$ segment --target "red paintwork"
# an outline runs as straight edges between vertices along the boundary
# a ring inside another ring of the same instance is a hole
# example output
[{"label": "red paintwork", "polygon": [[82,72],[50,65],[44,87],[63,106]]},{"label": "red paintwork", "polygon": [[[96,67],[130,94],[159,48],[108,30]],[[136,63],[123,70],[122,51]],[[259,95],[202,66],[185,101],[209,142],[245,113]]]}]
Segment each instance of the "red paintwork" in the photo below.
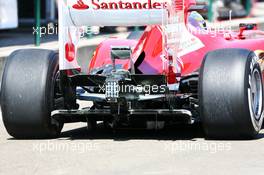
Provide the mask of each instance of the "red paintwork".
[{"label": "red paintwork", "polygon": [[85,3],[81,0],[78,0],[77,3],[72,6],[74,9],[83,10],[87,9],[90,7],[88,5],[84,4]]},{"label": "red paintwork", "polygon": [[[159,26],[153,26],[146,29],[143,35],[138,42],[134,40],[121,40],[113,39],[107,40],[103,42],[98,46],[89,66],[89,70],[94,69],[92,68],[100,67],[106,64],[111,64],[110,53],[110,45],[127,45],[134,46],[133,54],[134,62],[143,50],[146,56],[143,62],[138,68],[145,74],[162,74],[162,61],[160,57],[162,53],[162,37]],[[245,40],[236,39],[239,32],[231,34],[233,38],[229,39],[225,39],[224,35],[212,36],[211,34],[201,35],[195,35],[204,43],[205,47],[181,57],[184,66],[182,71],[182,75],[186,75],[199,69],[203,59],[207,52],[217,49],[224,48],[243,48],[251,50],[264,50],[264,36],[263,32],[257,30],[255,31],[243,31],[246,38]],[[124,68],[128,68],[129,65],[127,61],[118,61],[117,64],[124,64]]]},{"label": "red paintwork", "polygon": [[[89,66],[89,70],[100,67],[106,64],[111,64],[110,55],[110,45],[128,45],[134,47],[133,52],[133,61],[135,62],[139,55],[144,51],[145,53],[145,58],[141,65],[138,67],[141,72],[145,74],[162,74],[162,61],[160,57],[162,53],[162,37],[161,28],[158,26],[148,26],[145,31],[141,38],[137,41],[133,40],[121,40],[113,39],[107,40],[101,43],[97,48]],[[251,31],[244,31],[243,33],[246,39],[239,39],[239,32],[234,32],[229,36],[224,36],[224,34],[218,34],[215,36],[212,34],[203,34],[195,35],[204,43],[205,47],[195,51],[187,54],[181,57],[183,63],[182,76],[193,72],[199,70],[203,59],[206,54],[207,53],[214,50],[224,48],[241,48],[248,49],[253,51],[258,50],[264,50],[264,32],[257,30],[253,30]],[[123,64],[125,69],[129,69],[129,65],[128,61],[118,61],[117,65],[118,64]],[[187,11],[186,14],[187,17]]]},{"label": "red paintwork", "polygon": [[[90,71],[95,68],[102,67],[103,65],[112,64],[111,58],[110,55],[111,46],[113,45],[118,46],[123,46],[123,45],[127,46],[131,46],[131,48],[136,47],[134,46],[138,43],[137,42],[136,40],[130,40],[124,39],[122,40],[114,38],[111,38],[99,44],[95,51],[92,59],[91,59],[88,71]],[[129,65],[127,60],[116,60],[116,64],[123,64],[125,69],[127,69],[129,68],[128,64]]]},{"label": "red paintwork", "polygon": [[72,62],[74,60],[75,56],[75,45],[72,43],[66,43],[65,46],[65,58],[70,62]]}]

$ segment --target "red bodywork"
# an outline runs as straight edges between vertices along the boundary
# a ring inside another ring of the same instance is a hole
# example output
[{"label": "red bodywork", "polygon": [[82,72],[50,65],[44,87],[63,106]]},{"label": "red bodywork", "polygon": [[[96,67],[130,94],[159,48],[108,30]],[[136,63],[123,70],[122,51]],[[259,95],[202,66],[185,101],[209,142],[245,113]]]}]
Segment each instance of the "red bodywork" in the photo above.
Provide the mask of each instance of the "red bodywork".
[{"label": "red bodywork", "polygon": [[[89,71],[90,71],[96,68],[99,68],[107,64],[111,64],[110,53],[110,47],[113,45],[127,45],[133,47],[133,61],[136,62],[142,52],[145,52],[145,57],[138,67],[139,70],[144,74],[163,74],[163,65],[161,57],[162,53],[162,30],[160,26],[148,26],[139,40],[126,40],[110,39],[103,42],[98,46],[92,59],[89,66]],[[264,32],[257,30],[252,30],[248,31],[244,31],[242,39],[239,31],[233,32],[227,36],[225,36],[223,31],[215,35],[211,33],[203,34],[193,34],[201,40],[204,45],[204,47],[193,52],[191,52],[181,57],[183,64],[183,68],[181,73],[183,76],[193,72],[199,70],[204,57],[208,52],[218,49],[227,48],[242,48],[254,51],[257,50],[264,50]],[[130,65],[128,61],[118,61],[117,64],[122,64],[124,69],[128,69]],[[188,14],[186,11],[186,17]]]}]

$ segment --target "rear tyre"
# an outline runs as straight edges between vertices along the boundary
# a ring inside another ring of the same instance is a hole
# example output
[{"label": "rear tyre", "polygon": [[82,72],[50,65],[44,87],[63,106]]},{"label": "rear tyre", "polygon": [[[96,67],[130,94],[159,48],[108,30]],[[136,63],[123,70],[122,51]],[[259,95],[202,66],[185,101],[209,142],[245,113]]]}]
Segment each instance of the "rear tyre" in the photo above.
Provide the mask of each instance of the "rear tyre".
[{"label": "rear tyre", "polygon": [[63,124],[56,121],[51,120],[51,112],[55,107],[55,96],[57,96],[55,89],[56,79],[58,72],[58,54],[53,51],[34,49],[30,49],[26,50],[18,50],[11,54],[7,59],[4,70],[3,75],[1,89],[1,105],[3,120],[5,126],[8,133],[12,136],[19,139],[25,139],[48,138],[57,137],[61,131]]},{"label": "rear tyre", "polygon": [[211,52],[207,54],[202,64],[200,71],[199,90],[200,116],[206,136],[212,138],[254,138],[259,132],[262,126],[263,114],[263,86],[261,70],[257,59],[258,59],[254,52],[242,49],[224,49]]}]

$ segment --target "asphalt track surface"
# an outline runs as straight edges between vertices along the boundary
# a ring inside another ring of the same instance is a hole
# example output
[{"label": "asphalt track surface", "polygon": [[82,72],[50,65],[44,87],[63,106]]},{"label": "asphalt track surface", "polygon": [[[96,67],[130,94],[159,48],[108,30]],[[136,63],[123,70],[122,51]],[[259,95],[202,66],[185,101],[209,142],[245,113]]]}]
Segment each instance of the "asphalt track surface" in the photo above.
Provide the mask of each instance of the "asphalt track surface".
[{"label": "asphalt track surface", "polygon": [[91,132],[87,131],[85,123],[66,124],[61,135],[58,139],[44,140],[16,140],[8,135],[3,125],[3,121],[0,121],[0,174],[7,175],[21,175],[37,174],[44,175],[51,174],[62,175],[66,174],[109,175],[184,175],[192,174],[215,175],[233,175],[237,174],[244,175],[264,175],[264,132],[262,131],[256,140],[243,141],[241,140],[224,140],[220,141],[212,140],[205,140],[200,126],[176,126],[168,128],[162,131],[153,131],[130,129],[111,131],[103,128],[102,124],[98,124],[98,128],[96,132]]}]

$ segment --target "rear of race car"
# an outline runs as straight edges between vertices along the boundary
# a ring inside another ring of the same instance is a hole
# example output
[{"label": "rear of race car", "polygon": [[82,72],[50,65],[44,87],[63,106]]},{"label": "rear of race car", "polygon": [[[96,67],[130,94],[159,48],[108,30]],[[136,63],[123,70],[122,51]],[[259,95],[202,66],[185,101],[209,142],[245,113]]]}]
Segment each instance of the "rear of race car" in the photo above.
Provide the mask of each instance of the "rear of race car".
[{"label": "rear of race car", "polygon": [[[63,84],[73,91],[72,97],[79,100],[92,101],[94,105],[90,108],[80,109],[73,109],[73,105],[70,109],[59,109],[52,112],[52,117],[63,122],[71,122],[75,115],[79,120],[91,122],[94,121],[104,121],[105,123],[114,127],[121,125],[127,125],[135,123],[155,129],[164,125],[166,121],[193,123],[192,113],[188,108],[184,108],[175,101],[183,102],[189,97],[176,96],[176,92],[179,88],[180,68],[180,64],[174,64],[177,62],[175,54],[169,54],[166,50],[173,50],[177,42],[171,44],[170,48],[163,47],[159,56],[162,66],[155,63],[151,66],[157,69],[159,73],[142,73],[135,64],[141,60],[134,54],[136,45],[142,44],[140,40],[133,44],[130,40],[108,41],[107,45],[107,49],[98,49],[91,62],[100,62],[96,65],[90,64],[89,70],[89,74],[81,74],[79,65],[76,57],[77,45],[80,34],[81,28],[86,25],[99,25],[106,26],[110,25],[121,26],[162,25],[169,23],[168,10],[171,5],[169,1],[133,1],[116,3],[111,1],[78,1],[76,4],[75,1],[65,2],[60,3],[60,72],[64,72],[67,77],[68,84]],[[176,14],[178,18],[184,12],[183,5],[180,0],[176,5],[178,9],[173,16],[175,20],[185,20],[183,19],[176,19]],[[158,47],[154,45],[151,47]]]},{"label": "rear of race car", "polygon": [[[64,123],[75,122],[88,122],[88,128],[95,128],[97,121],[103,121],[105,125],[112,128],[132,126],[144,127],[150,129],[161,129],[167,124],[183,123],[190,124],[201,122],[207,137],[221,138],[236,137],[251,138],[257,135],[263,122],[263,58],[244,48],[252,49],[253,45],[247,45],[247,40],[236,41],[238,48],[226,49],[227,42],[224,37],[213,39],[208,35],[202,36],[209,41],[201,40],[187,30],[187,14],[193,11],[203,10],[203,6],[196,6],[194,1],[170,0],[145,0],[141,1],[131,0],[116,1],[108,0],[60,0],[59,5],[59,54],[53,51],[37,49],[19,50],[12,53],[6,61],[1,88],[1,107],[3,115],[3,121],[9,134],[16,138],[46,138],[57,137],[60,133]],[[96,49],[91,59],[88,71],[82,70],[77,57],[78,43],[86,26],[148,26],[139,39],[123,39],[111,38],[101,43]],[[196,19],[196,27],[206,28],[204,21],[197,13],[190,15]],[[90,106],[80,107],[78,101],[93,102]],[[222,48],[215,45],[215,41],[222,42]],[[260,43],[253,48],[261,50]],[[264,43],[264,39],[259,41]]]}]

